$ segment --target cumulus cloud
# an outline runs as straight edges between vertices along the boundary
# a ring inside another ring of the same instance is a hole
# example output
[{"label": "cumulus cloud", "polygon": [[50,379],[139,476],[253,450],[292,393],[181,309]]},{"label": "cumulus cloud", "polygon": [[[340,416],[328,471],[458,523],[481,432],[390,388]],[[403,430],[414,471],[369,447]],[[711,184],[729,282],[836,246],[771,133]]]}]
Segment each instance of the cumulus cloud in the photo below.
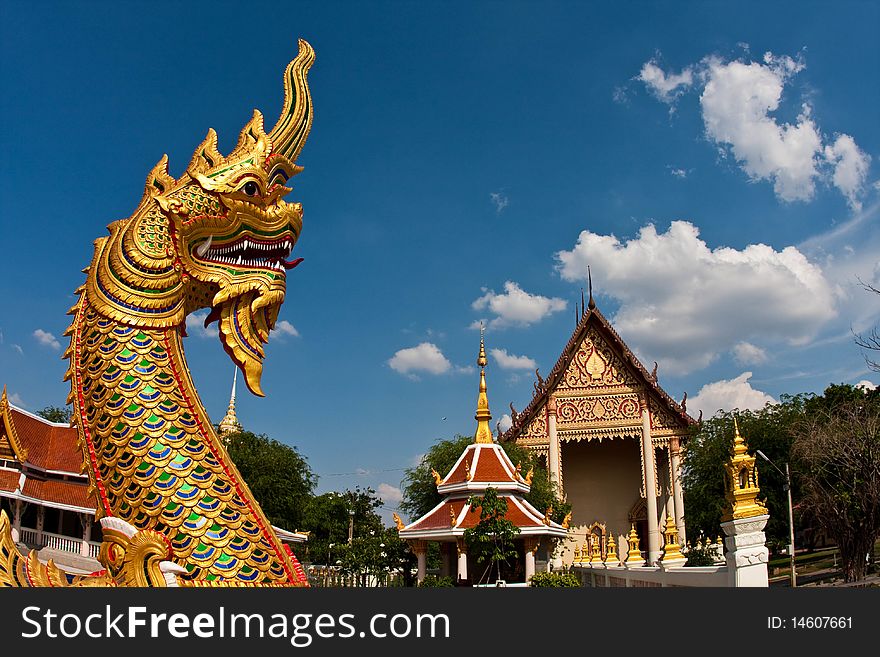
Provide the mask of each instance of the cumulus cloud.
[{"label": "cumulus cloud", "polygon": [[644,64],[638,77],[659,100],[669,104],[689,86],[701,87],[700,104],[706,137],[720,147],[722,155],[731,155],[751,180],[772,182],[777,197],[787,202],[811,200],[815,194],[817,180],[828,181],[842,192],[853,209],[860,208],[859,196],[864,192],[871,157],[859,148],[851,136],[840,133],[833,143],[825,144],[809,103],[803,103],[794,123],[780,122],[774,114],[780,106],[785,88],[793,77],[805,69],[804,61],[767,52],[761,61],[750,61],[746,51],[746,61],[737,60],[729,61],[714,55],[707,56],[697,65],[685,68],[678,76],[664,72],[653,59]]},{"label": "cumulus cloud", "polygon": [[507,196],[499,192],[490,193],[490,199],[496,209],[496,213],[500,214],[509,204],[509,200]]},{"label": "cumulus cloud", "polygon": [[652,59],[644,64],[637,78],[645,83],[646,87],[661,101],[670,104],[693,84],[693,67],[687,67],[678,74],[667,74],[657,64],[656,60]]},{"label": "cumulus cloud", "polygon": [[868,380],[862,380],[856,383],[854,387],[859,388],[866,391],[871,391],[876,389],[877,385],[872,382]]},{"label": "cumulus cloud", "polygon": [[300,334],[296,328],[287,320],[281,320],[276,323],[273,332],[280,336],[300,337]]},{"label": "cumulus cloud", "polygon": [[25,403],[18,393],[13,393],[9,398],[12,404],[20,408],[27,408]]},{"label": "cumulus cloud", "polygon": [[740,342],[733,346],[732,352],[735,359],[738,363],[745,365],[753,365],[765,363],[769,359],[765,350],[748,342]]},{"label": "cumulus cloud", "polygon": [[491,349],[490,353],[500,368],[507,370],[533,370],[537,368],[537,364],[535,360],[526,356],[518,356],[510,354],[505,349]]},{"label": "cumulus cloud", "polygon": [[376,492],[385,504],[388,504],[396,507],[402,500],[402,492],[400,488],[391,485],[387,483],[380,483]]},{"label": "cumulus cloud", "polygon": [[572,250],[556,253],[557,267],[563,279],[574,282],[585,280],[589,262],[601,292],[619,300],[620,306],[614,319],[617,330],[648,360],[658,360],[669,373],[682,374],[707,366],[723,352],[733,349],[737,343],[784,341],[795,345],[808,343],[828,320],[836,316],[834,291],[820,268],[792,246],[778,251],[764,244],[751,244],[740,250],[724,247],[712,249],[700,238],[698,229],[687,221],[674,221],[666,233],[659,234],[653,224],[643,227],[636,238],[622,242],[613,235],[601,235],[584,230]]},{"label": "cumulus cloud", "polygon": [[396,352],[392,358],[387,361],[389,366],[397,372],[414,377],[414,372],[424,372],[437,375],[446,373],[452,369],[452,365],[435,344],[428,342],[424,342],[414,347],[401,349]]},{"label": "cumulus cloud", "polygon": [[34,338],[42,345],[46,346],[54,350],[59,350],[61,346],[59,341],[52,333],[39,328],[33,332]]},{"label": "cumulus cloud", "polygon": [[538,322],[548,315],[566,309],[566,302],[559,298],[550,298],[539,295],[530,294],[521,289],[517,283],[512,281],[507,281],[504,285],[504,293],[498,294],[483,287],[484,294],[472,303],[472,309],[477,310],[487,309],[496,315],[487,325],[491,328],[501,328],[514,325],[525,326]]},{"label": "cumulus cloud", "polygon": [[711,417],[719,410],[729,411],[734,409],[745,410],[759,410],[769,403],[773,404],[777,403],[773,397],[759,390],[754,389],[749,382],[753,372],[745,372],[733,379],[718,381],[704,385],[693,399],[688,401],[689,412],[693,414],[702,411],[705,417]]},{"label": "cumulus cloud", "polygon": [[216,322],[205,328],[204,322],[210,312],[208,310],[194,312],[187,316],[185,320],[187,335],[202,338],[217,338],[219,334],[219,330]]},{"label": "cumulus cloud", "polygon": [[871,158],[858,147],[852,137],[845,134],[837,135],[835,142],[825,147],[824,155],[829,164],[833,167],[833,183],[846,197],[851,207],[857,211],[862,208],[858,197],[863,193]]},{"label": "cumulus cloud", "polygon": [[498,430],[502,433],[508,430],[512,425],[512,419],[510,415],[505,413],[500,418],[498,422]]}]

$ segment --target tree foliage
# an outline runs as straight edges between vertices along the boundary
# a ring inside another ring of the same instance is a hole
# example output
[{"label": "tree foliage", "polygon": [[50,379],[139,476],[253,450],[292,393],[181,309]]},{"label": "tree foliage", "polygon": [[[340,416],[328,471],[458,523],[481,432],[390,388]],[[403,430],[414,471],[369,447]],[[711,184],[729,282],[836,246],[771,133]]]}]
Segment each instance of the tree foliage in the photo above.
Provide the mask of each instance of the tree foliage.
[{"label": "tree foliage", "polygon": [[48,406],[36,412],[37,415],[50,422],[59,423],[69,423],[72,413],[70,406],[62,407],[52,406]]},{"label": "tree foliage", "polygon": [[304,511],[312,496],[317,481],[305,458],[300,455],[296,448],[283,444],[264,435],[258,435],[248,431],[230,434],[227,452],[271,523],[288,530],[304,529]]},{"label": "tree foliage", "polygon": [[836,542],[840,550],[845,581],[856,581],[865,578],[867,562],[880,533],[880,396],[875,392],[865,392],[846,385],[827,390],[823,400],[814,400],[809,411],[792,429],[796,438],[793,451],[803,490],[803,502],[816,520]]},{"label": "tree foliage", "polygon": [[[407,469],[404,476],[403,498],[399,508],[413,520],[425,514],[436,506],[442,499],[439,493],[431,469],[444,476],[449,472],[468,445],[473,442],[473,436],[456,435],[453,439],[441,440],[434,444],[416,467]],[[524,498],[542,513],[552,507],[551,519],[560,523],[571,509],[571,505],[556,499],[555,490],[546,469],[540,461],[531,451],[512,442],[506,442],[500,444],[514,465],[519,465],[524,477],[531,469],[533,473],[530,493]]]},{"label": "tree foliage", "polygon": [[506,499],[498,496],[496,488],[487,487],[483,496],[472,496],[467,500],[470,506],[469,513],[479,513],[480,519],[476,525],[465,530],[464,539],[468,547],[468,553],[474,555],[478,563],[489,562],[485,574],[479,581],[483,582],[494,566],[497,574],[497,579],[501,579],[501,564],[518,557],[513,541],[520,532],[519,528],[506,518],[508,507]]}]

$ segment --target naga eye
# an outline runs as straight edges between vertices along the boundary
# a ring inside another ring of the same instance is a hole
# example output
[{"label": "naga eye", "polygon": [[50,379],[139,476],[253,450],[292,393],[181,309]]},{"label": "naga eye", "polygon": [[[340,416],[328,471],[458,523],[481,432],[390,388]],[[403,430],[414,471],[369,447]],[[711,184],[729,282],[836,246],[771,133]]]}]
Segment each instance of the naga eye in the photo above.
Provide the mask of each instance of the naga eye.
[{"label": "naga eye", "polygon": [[245,184],[242,189],[245,195],[253,197],[257,195],[259,191],[258,185],[254,182],[250,181]]}]

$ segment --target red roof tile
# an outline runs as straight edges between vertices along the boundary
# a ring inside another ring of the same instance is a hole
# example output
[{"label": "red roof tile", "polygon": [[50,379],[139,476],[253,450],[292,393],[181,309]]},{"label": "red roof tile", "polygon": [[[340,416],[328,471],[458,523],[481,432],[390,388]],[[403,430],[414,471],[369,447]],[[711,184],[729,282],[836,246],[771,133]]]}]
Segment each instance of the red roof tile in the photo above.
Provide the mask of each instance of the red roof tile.
[{"label": "red roof tile", "polygon": [[11,492],[17,490],[20,473],[16,471],[0,470],[0,490]]},{"label": "red roof tile", "polygon": [[75,506],[96,509],[96,504],[88,494],[88,484],[65,481],[48,480],[42,481],[27,478],[23,491],[24,495],[46,501]]},{"label": "red roof tile", "polygon": [[480,482],[494,482],[509,481],[516,482],[517,480],[510,475],[507,470],[501,462],[502,456],[497,453],[503,449],[501,447],[489,448],[489,446],[479,449],[479,456],[474,475],[472,480]]},{"label": "red roof tile", "polygon": [[57,426],[10,407],[11,416],[19,439],[23,448],[27,450],[28,462],[39,468],[79,474],[82,463],[82,453],[77,444],[77,428],[62,426]]}]

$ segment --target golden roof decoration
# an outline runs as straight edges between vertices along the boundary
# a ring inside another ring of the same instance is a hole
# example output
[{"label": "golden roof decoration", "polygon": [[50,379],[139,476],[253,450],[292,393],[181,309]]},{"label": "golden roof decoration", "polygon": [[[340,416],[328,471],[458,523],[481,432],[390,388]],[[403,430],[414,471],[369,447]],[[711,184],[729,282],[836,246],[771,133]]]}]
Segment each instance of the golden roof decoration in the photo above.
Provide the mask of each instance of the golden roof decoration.
[{"label": "golden roof decoration", "polygon": [[728,507],[721,522],[764,515],[768,512],[766,506],[757,499],[760,490],[758,482],[758,472],[756,466],[756,458],[749,453],[745,439],[741,436],[736,418],[734,418],[734,441],[731,455],[724,468],[725,478],[726,496]]}]

